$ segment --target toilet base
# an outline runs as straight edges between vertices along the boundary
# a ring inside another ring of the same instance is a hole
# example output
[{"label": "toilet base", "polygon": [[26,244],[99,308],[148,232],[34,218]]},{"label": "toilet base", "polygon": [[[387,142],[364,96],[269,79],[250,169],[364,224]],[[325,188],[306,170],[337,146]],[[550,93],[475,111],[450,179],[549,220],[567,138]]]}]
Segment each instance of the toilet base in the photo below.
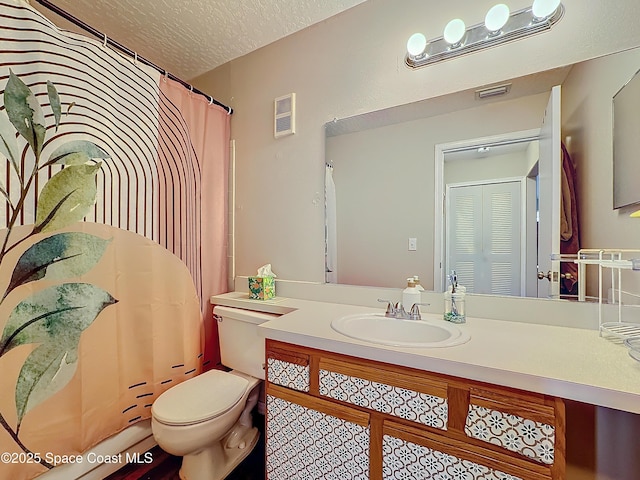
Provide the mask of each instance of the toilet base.
[{"label": "toilet base", "polygon": [[185,456],[179,474],[180,480],[197,480],[205,478],[209,480],[223,480],[251,453],[258,441],[260,433],[256,427],[246,428],[237,425],[234,429],[212,448],[202,451],[198,454]]}]

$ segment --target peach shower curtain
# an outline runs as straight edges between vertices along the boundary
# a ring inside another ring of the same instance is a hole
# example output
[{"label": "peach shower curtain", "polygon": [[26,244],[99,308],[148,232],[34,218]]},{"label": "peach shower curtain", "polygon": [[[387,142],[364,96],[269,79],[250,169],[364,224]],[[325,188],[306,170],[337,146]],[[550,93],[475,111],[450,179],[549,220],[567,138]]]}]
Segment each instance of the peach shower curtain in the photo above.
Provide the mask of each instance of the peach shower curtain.
[{"label": "peach shower curtain", "polygon": [[134,423],[149,417],[152,401],[165,390],[218,362],[216,332],[207,298],[227,290],[226,230],[229,117],[226,111],[154,71],[83,36],[61,30],[21,0],[0,0],[0,103],[0,316],[0,453],[9,453],[12,461],[0,463],[0,479],[30,479],[53,467],[51,454],[71,458]]},{"label": "peach shower curtain", "polygon": [[[230,115],[222,108],[212,104],[200,95],[195,95],[176,82],[162,78],[160,82],[160,90],[166,97],[182,114],[182,121],[190,133],[191,142],[195,155],[199,160],[202,181],[199,187],[200,200],[196,203],[195,208],[201,219],[198,226],[201,230],[201,241],[192,246],[200,251],[202,268],[201,289],[201,302],[204,312],[205,340],[205,366],[214,366],[220,362],[217,338],[217,326],[213,319],[209,296],[227,291],[227,274],[228,270],[226,245],[228,233],[226,219],[228,207],[228,187],[230,120]],[[160,133],[161,145],[170,145],[171,129],[161,129]],[[160,201],[161,212],[167,211],[169,206]],[[162,154],[162,148],[160,162],[167,162],[167,156]],[[162,108],[161,116],[171,117]],[[166,118],[166,124],[173,124],[172,119]]]}]

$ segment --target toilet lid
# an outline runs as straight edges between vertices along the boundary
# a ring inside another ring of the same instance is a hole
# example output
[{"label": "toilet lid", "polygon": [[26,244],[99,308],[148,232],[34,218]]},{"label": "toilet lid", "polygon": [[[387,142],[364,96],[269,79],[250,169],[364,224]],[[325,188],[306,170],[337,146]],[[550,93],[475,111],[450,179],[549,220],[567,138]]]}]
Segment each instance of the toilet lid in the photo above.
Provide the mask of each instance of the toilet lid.
[{"label": "toilet lid", "polygon": [[247,379],[233,374],[218,370],[211,370],[179,384],[162,393],[152,405],[152,414],[155,419],[163,423],[177,425],[199,423],[218,416],[233,407],[243,396],[249,383]]}]

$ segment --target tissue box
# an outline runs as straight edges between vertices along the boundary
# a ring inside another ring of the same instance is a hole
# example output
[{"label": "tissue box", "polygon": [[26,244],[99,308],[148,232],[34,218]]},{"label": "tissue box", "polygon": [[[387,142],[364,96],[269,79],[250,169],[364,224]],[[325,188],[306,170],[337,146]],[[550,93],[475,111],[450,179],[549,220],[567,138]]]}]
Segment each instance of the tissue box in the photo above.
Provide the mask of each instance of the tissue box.
[{"label": "tissue box", "polygon": [[248,277],[250,296],[251,299],[268,300],[275,297],[275,278],[272,276],[267,276],[263,277]]}]

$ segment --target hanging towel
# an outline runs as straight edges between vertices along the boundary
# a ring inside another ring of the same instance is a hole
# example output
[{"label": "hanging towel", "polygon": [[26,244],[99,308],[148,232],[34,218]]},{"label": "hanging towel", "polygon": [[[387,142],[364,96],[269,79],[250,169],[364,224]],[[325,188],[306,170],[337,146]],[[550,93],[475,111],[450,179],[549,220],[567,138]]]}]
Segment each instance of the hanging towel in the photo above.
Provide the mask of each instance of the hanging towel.
[{"label": "hanging towel", "polygon": [[[576,186],[576,174],[574,165],[564,143],[562,145],[561,196],[561,237],[560,248],[561,254],[577,254],[580,248],[578,216],[578,208]],[[561,262],[560,270],[562,274],[570,274],[572,278],[562,278],[561,283],[561,293],[568,294],[577,294],[578,270],[577,265],[572,262]]]}]

